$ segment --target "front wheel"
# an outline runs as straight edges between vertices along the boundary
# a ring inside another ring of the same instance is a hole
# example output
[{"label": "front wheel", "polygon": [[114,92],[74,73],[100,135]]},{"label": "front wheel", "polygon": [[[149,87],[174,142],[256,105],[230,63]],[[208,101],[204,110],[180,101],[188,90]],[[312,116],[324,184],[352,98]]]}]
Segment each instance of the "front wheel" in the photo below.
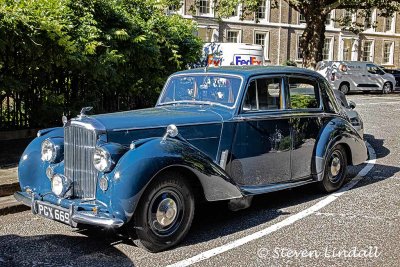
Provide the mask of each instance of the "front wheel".
[{"label": "front wheel", "polygon": [[343,147],[338,145],[331,149],[327,156],[325,160],[325,167],[323,179],[320,183],[320,189],[325,192],[329,193],[338,190],[342,186],[345,180],[347,173],[347,160],[346,153]]},{"label": "front wheel", "polygon": [[194,215],[195,204],[193,192],[190,185],[180,173],[174,172],[168,172],[158,177],[145,191],[135,212],[133,220],[133,225],[129,226],[129,230],[133,235],[135,232],[138,238],[135,242],[138,246],[142,247],[151,252],[156,252],[164,250],[181,242],[188,232],[190,228]]},{"label": "front wheel", "polygon": [[390,82],[385,82],[387,83],[384,83],[382,90],[382,94],[387,94],[391,92],[392,92],[392,86]]}]

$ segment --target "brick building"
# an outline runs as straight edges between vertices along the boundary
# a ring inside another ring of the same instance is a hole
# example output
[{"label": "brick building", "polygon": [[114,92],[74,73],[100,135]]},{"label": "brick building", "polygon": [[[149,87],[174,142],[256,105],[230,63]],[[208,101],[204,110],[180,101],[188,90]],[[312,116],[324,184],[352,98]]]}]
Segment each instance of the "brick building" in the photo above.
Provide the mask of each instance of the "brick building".
[{"label": "brick building", "polygon": [[[287,60],[294,60],[300,66],[302,62],[299,46],[299,39],[305,27],[305,22],[298,12],[288,6],[285,1],[280,0],[278,7],[271,7],[271,0],[265,0],[265,2],[254,15],[243,20],[239,18],[240,7],[227,19],[218,20],[213,7],[213,0],[183,0],[183,6],[177,12],[186,18],[195,20],[198,24],[198,34],[204,41],[252,43],[264,45],[266,62],[270,64],[282,64]],[[333,10],[326,22],[326,41],[324,46],[323,55],[325,60],[352,60],[371,61],[390,68],[400,67],[400,17],[397,13],[391,18],[378,17],[375,9],[370,18],[365,19],[344,10]],[[363,23],[370,28],[359,34],[355,34],[345,30],[334,20],[346,16],[353,22]],[[259,22],[254,19],[257,15]]]}]

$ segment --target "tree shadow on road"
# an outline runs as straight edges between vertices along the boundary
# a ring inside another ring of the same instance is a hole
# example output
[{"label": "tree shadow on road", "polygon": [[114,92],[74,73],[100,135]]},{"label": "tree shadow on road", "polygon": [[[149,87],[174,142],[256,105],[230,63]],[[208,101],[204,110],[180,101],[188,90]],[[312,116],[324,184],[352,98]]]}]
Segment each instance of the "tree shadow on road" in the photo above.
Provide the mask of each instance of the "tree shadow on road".
[{"label": "tree shadow on road", "polygon": [[117,237],[105,236],[102,234],[91,238],[80,236],[54,235],[23,236],[11,235],[0,236],[0,266],[92,266],[134,266],[133,262],[123,253],[112,245],[118,239]]}]

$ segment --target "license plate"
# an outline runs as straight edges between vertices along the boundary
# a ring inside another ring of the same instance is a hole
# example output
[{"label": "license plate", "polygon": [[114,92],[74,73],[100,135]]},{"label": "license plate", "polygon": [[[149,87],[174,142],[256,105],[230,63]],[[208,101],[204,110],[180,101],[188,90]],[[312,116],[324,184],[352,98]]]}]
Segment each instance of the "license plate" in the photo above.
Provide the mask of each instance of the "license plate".
[{"label": "license plate", "polygon": [[53,205],[39,201],[36,201],[36,208],[37,214],[38,214],[44,217],[64,223],[70,225],[70,216],[69,211],[70,210]]}]

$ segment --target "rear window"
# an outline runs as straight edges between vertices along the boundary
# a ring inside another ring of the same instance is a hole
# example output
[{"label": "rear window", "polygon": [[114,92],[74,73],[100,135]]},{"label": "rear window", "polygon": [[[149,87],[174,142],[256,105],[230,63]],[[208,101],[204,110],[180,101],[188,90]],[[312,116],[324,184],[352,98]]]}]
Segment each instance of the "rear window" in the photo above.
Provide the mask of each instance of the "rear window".
[{"label": "rear window", "polygon": [[319,108],[320,106],[319,89],[316,81],[304,78],[289,78],[289,87],[290,107],[293,109],[310,109]]}]

